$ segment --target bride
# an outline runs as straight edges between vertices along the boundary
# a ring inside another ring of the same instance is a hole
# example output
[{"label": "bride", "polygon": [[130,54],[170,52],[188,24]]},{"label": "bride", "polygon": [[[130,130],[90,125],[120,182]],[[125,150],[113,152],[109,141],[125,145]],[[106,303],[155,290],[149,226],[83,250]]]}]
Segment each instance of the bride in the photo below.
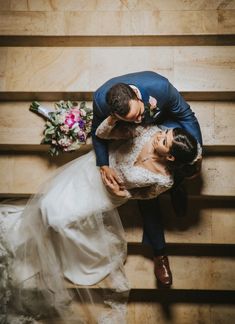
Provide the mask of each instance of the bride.
[{"label": "bride", "polygon": [[[102,138],[115,139],[109,147],[110,166],[114,168],[124,183],[124,188],[116,187],[106,179],[106,183],[112,188],[112,192],[108,191],[104,185],[99,170],[95,162],[95,154],[93,150],[87,154],[69,163],[58,170],[54,176],[43,185],[39,193],[32,197],[25,208],[1,204],[0,234],[0,250],[5,257],[4,274],[1,285],[9,293],[16,285],[22,292],[26,289],[34,287],[41,292],[48,303],[61,313],[67,302],[71,299],[70,292],[67,288],[69,284],[77,291],[84,304],[96,302],[97,296],[92,295],[91,290],[83,290],[76,285],[93,285],[101,282],[100,287],[104,288],[111,287],[111,292],[104,289],[101,299],[107,305],[111,306],[114,313],[90,315],[89,323],[108,323],[125,322],[125,313],[124,304],[119,295],[129,290],[123,267],[126,256],[126,243],[121,222],[116,208],[130,199],[150,199],[169,189],[173,184],[173,173],[175,169],[193,161],[197,155],[197,141],[188,133],[181,129],[168,129],[164,131],[157,126],[146,127],[133,125],[129,123],[117,126],[107,117],[97,129],[96,135]],[[22,294],[13,300],[14,307],[20,299],[24,303]],[[78,323],[88,323],[82,319],[82,313]],[[25,313],[29,312],[30,308],[27,304]],[[37,296],[35,304],[40,304]],[[37,310],[37,314],[40,315],[41,310]],[[32,295],[29,302],[33,303]]]}]

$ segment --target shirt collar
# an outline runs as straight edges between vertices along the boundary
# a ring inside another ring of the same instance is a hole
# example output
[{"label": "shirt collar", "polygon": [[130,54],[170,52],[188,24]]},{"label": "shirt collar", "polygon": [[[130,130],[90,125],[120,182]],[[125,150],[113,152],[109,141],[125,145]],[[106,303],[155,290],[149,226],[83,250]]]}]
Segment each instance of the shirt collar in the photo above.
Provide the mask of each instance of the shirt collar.
[{"label": "shirt collar", "polygon": [[130,84],[129,86],[134,90],[138,92],[137,93],[138,98],[142,100],[142,95],[139,89],[134,85]]},{"label": "shirt collar", "polygon": [[132,84],[128,85],[133,89],[137,90],[139,98],[140,99],[146,104],[149,102],[149,95],[145,89],[139,86],[138,87]]}]

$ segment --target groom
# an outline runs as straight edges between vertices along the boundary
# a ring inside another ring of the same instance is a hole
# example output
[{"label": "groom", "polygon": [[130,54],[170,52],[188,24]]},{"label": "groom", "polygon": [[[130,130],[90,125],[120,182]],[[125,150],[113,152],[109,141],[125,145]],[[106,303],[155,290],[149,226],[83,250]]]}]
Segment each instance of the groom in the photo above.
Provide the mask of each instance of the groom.
[{"label": "groom", "polygon": [[[102,121],[109,116],[114,116],[114,120],[120,120],[133,123],[150,124],[157,124],[169,128],[180,127],[185,129],[195,137],[200,145],[202,145],[202,138],[200,128],[197,119],[187,103],[179,93],[166,78],[154,72],[148,71],[134,73],[128,74],[113,78],[105,83],[94,93],[93,102],[93,111],[92,138],[97,160],[97,166],[99,166],[101,171],[101,175],[105,174],[106,178],[113,183],[117,184],[121,187],[122,183],[115,171],[109,167],[108,141],[97,137],[95,131]],[[152,246],[154,254],[154,272],[158,282],[162,286],[170,286],[172,283],[172,276],[167,255],[165,250],[166,246],[160,212],[158,198],[148,200],[138,200],[144,226],[143,239],[143,243]],[[175,175],[175,184],[171,192],[172,202],[177,213],[181,212],[182,206],[186,201],[180,184],[186,174]],[[187,176],[191,176],[199,170],[196,164],[187,168]],[[103,176],[103,180],[106,186],[105,180]]]}]

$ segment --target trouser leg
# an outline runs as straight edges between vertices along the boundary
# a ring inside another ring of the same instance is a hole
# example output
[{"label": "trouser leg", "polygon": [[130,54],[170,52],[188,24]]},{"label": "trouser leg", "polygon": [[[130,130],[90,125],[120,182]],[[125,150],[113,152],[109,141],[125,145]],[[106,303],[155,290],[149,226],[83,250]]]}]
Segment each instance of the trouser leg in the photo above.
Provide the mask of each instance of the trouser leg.
[{"label": "trouser leg", "polygon": [[182,175],[176,172],[174,176],[174,184],[170,191],[171,200],[172,206],[176,216],[179,217],[185,217],[187,213],[188,201],[187,196],[187,192],[185,187],[183,183],[183,179],[184,179]]},{"label": "trouser leg", "polygon": [[142,243],[149,245],[153,248],[154,255],[161,255],[165,254],[165,248],[166,246],[164,234],[164,230],[162,222],[162,217],[158,198],[147,200],[140,200],[138,201],[140,212],[142,216],[143,220],[143,238]]}]

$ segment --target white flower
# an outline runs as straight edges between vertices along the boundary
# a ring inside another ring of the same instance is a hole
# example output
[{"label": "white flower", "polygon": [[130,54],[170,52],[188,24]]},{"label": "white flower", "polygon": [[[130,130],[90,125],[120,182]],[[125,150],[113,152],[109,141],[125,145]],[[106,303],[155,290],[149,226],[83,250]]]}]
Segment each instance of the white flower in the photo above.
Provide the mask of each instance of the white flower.
[{"label": "white flower", "polygon": [[65,124],[60,126],[60,130],[66,134],[68,134],[69,130],[69,126]]},{"label": "white flower", "polygon": [[59,145],[63,147],[67,147],[71,145],[72,141],[72,140],[66,137],[62,137],[58,142]]},{"label": "white flower", "polygon": [[64,124],[65,123],[65,119],[66,115],[64,114],[59,114],[57,118],[58,118],[58,122],[61,124]]},{"label": "white flower", "polygon": [[156,98],[155,98],[151,96],[149,98],[150,110],[154,110],[157,106],[157,102]]},{"label": "white flower", "polygon": [[87,114],[85,110],[81,109],[80,112],[82,117],[86,117]]}]

